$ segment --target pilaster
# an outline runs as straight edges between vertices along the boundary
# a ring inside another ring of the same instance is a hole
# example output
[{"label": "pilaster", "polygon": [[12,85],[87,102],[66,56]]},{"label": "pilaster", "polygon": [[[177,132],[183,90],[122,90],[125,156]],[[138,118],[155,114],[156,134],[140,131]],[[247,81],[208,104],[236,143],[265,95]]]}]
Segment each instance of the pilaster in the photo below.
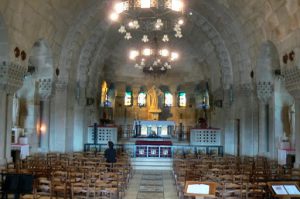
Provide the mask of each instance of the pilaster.
[{"label": "pilaster", "polygon": [[265,156],[270,155],[270,149],[271,135],[269,119],[270,114],[269,109],[269,101],[271,98],[273,94],[273,83],[269,81],[258,81],[256,85],[257,87],[257,96],[259,100],[259,120],[258,127],[259,125],[258,144],[258,153]]},{"label": "pilaster", "polygon": [[67,81],[62,79],[59,79],[55,84],[55,94],[53,98],[53,106],[51,106],[51,113],[53,113],[54,114],[53,119],[53,125],[50,126],[54,129],[52,129],[50,135],[50,147],[51,151],[54,151],[65,152],[66,148],[66,144],[67,112]]},{"label": "pilaster", "polygon": [[241,84],[239,87],[239,94],[240,100],[239,109],[236,110],[240,116],[240,148],[241,146],[240,153],[242,155],[246,155],[253,156],[254,154],[254,144],[253,139],[254,141],[253,122],[253,111],[254,107],[253,98],[253,87],[251,83],[244,83],[246,84]]},{"label": "pilaster", "polygon": [[52,93],[53,85],[53,83],[52,78],[41,78],[39,79],[38,80],[39,84],[39,88],[38,93],[39,91],[40,105],[40,122],[39,141],[40,145],[39,147],[41,152],[47,152],[49,151],[49,147],[50,127],[50,101]]}]

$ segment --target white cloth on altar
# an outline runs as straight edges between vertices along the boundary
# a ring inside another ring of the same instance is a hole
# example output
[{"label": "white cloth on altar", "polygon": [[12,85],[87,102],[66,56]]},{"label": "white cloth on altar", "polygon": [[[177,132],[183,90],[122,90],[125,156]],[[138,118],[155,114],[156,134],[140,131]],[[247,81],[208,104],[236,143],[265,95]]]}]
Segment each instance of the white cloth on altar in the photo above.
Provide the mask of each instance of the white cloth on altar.
[{"label": "white cloth on altar", "polygon": [[152,126],[152,125],[159,126],[175,126],[175,122],[173,121],[168,121],[152,120],[135,120],[134,122],[134,126],[137,125],[141,124],[139,125]]},{"label": "white cloth on altar", "polygon": [[152,128],[151,130],[155,132],[157,135],[157,127],[160,127],[162,129],[161,132],[160,136],[164,136],[168,135],[167,132],[167,131],[168,126],[172,126],[175,127],[175,122],[173,121],[169,121],[151,120],[135,120],[133,126],[134,129],[136,125],[141,125],[141,135],[143,135],[147,136],[148,134],[147,128],[149,127],[153,127]]}]

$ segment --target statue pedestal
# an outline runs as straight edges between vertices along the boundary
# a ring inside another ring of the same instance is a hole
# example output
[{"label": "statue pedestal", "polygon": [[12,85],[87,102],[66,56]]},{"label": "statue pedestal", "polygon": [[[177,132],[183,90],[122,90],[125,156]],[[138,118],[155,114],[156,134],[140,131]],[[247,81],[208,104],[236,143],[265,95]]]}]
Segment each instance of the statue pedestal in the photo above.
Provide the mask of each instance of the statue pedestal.
[{"label": "statue pedestal", "polygon": [[151,118],[149,119],[154,120],[159,120],[159,113],[161,113],[161,109],[156,109],[158,108],[154,109],[151,109],[150,107],[149,113],[151,114]]}]

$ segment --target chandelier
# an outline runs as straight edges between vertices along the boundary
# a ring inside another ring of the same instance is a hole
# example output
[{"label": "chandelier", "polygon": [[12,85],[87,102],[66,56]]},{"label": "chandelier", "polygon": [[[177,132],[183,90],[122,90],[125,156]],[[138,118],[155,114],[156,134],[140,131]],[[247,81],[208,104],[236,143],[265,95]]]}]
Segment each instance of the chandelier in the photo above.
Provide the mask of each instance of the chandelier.
[{"label": "chandelier", "polygon": [[183,38],[182,29],[182,25],[184,24],[183,11],[184,5],[182,0],[119,0],[114,4],[112,13],[110,15],[110,19],[114,22],[120,24],[118,32],[124,35],[124,39],[129,40],[133,38],[138,39],[145,43],[150,41],[149,37],[154,33],[158,36],[156,37],[163,42],[167,42],[174,38]]},{"label": "chandelier", "polygon": [[135,62],[134,65],[135,68],[142,69],[144,73],[155,74],[162,74],[171,69],[172,68],[171,63],[176,61],[179,57],[179,54],[175,51],[170,50],[168,47],[159,45],[157,37],[154,37],[153,42],[148,43],[150,44],[145,44],[143,48],[141,49],[134,49],[130,50],[129,54],[129,58],[130,60]]}]

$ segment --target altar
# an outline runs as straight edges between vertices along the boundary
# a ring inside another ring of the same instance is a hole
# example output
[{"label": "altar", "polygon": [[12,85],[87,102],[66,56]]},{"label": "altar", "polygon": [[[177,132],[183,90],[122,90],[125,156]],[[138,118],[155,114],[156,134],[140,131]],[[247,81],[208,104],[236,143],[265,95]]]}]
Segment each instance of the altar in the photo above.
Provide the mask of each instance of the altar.
[{"label": "altar", "polygon": [[135,133],[135,134],[138,138],[139,136],[144,137],[149,137],[153,136],[162,137],[167,137],[171,136],[175,128],[175,122],[173,121],[168,121],[150,120],[135,120],[133,125]]}]

